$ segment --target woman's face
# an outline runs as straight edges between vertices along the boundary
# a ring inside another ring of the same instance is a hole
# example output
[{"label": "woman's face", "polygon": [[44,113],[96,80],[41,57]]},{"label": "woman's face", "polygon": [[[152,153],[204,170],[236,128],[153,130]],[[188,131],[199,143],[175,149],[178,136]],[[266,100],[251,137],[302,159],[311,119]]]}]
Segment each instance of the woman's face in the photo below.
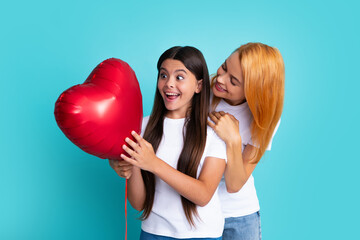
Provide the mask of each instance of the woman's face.
[{"label": "woman's face", "polygon": [[238,105],[246,101],[245,97],[244,88],[244,83],[241,66],[240,65],[239,52],[235,52],[227,58],[225,62],[221,65],[217,71],[217,78],[215,79],[215,83],[212,88],[213,94],[217,97],[222,98],[231,105]]},{"label": "woman's face", "polygon": [[197,80],[194,74],[187,69],[181,61],[172,59],[166,59],[161,65],[159,72],[158,89],[163,99],[165,106],[168,111],[166,116],[172,118],[185,118],[187,111],[191,105],[191,101],[194,94],[201,92],[201,86],[202,80]]}]

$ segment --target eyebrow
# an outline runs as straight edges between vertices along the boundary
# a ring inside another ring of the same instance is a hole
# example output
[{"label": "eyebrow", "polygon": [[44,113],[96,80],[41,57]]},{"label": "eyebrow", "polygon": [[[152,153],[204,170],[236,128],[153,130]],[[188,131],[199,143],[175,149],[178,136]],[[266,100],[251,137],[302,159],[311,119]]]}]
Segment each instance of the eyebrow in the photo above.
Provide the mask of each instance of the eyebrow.
[{"label": "eyebrow", "polygon": [[178,69],[174,71],[177,72],[184,72],[186,74],[188,73],[183,69]]},{"label": "eyebrow", "polygon": [[[178,69],[173,72],[184,72],[186,74],[188,73],[183,69]],[[164,70],[164,71],[168,72],[165,68],[161,67],[160,70]]]}]

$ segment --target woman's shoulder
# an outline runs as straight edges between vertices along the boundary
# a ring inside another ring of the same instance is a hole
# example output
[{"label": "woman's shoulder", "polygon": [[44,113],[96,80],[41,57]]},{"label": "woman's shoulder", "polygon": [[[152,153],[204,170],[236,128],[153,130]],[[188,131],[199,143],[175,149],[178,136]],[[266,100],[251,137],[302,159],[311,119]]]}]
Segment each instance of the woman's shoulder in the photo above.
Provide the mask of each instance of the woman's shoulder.
[{"label": "woman's shoulder", "polygon": [[222,99],[221,99],[217,106],[215,110],[217,112],[223,111],[232,115],[239,120],[246,120],[246,119],[250,120],[252,116],[251,112],[247,103],[248,102],[245,102],[239,105],[234,106],[229,104],[225,101]]}]

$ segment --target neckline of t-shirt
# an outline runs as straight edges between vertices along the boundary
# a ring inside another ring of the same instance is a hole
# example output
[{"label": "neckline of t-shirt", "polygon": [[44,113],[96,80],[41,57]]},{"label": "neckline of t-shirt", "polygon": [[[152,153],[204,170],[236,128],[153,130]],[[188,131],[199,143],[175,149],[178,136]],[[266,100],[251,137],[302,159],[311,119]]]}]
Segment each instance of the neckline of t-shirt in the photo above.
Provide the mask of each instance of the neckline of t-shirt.
[{"label": "neckline of t-shirt", "polygon": [[164,120],[176,123],[180,123],[184,122],[186,118],[180,118],[176,119],[167,117],[165,115]]},{"label": "neckline of t-shirt", "polygon": [[228,108],[235,110],[241,110],[245,109],[248,105],[247,102],[245,102],[239,105],[231,105],[228,103],[223,99],[222,98],[220,102],[219,103],[219,104],[223,104],[224,105]]}]

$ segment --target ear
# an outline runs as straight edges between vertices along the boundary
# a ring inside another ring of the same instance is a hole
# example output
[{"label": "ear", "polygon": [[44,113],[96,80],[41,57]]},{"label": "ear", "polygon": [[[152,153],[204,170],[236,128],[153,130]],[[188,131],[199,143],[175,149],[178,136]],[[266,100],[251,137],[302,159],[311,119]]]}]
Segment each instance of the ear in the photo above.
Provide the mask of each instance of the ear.
[{"label": "ear", "polygon": [[200,93],[202,89],[202,87],[203,79],[197,81],[197,86],[195,92],[196,93]]}]

